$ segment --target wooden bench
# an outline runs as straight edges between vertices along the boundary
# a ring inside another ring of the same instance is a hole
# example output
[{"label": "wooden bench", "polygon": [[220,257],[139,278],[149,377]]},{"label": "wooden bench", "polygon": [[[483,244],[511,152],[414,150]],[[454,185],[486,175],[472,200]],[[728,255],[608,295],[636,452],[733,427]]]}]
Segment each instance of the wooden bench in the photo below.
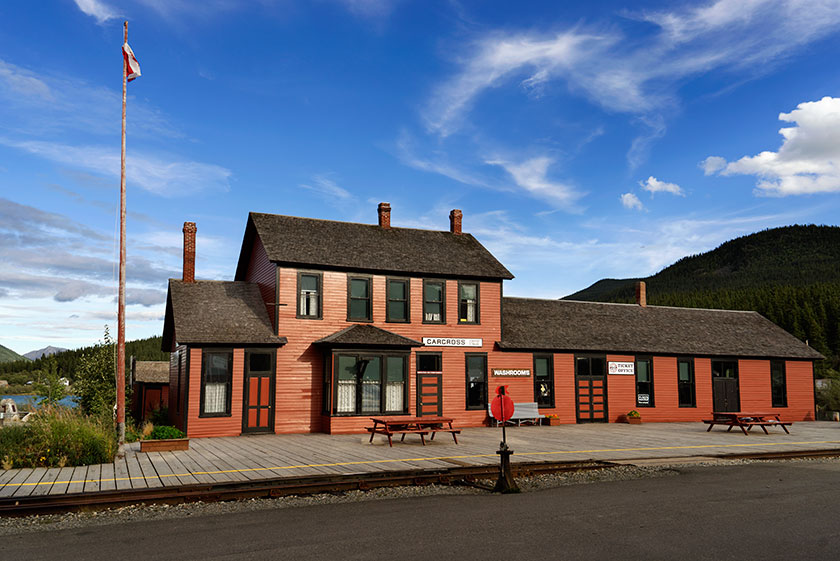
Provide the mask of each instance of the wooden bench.
[{"label": "wooden bench", "polygon": [[[508,421],[510,423],[516,422],[517,426],[521,426],[522,422],[530,422],[533,424],[542,424],[542,420],[545,416],[539,413],[538,403],[534,402],[526,402],[522,403],[514,403],[514,413]],[[488,411],[490,418],[496,421],[496,426],[499,426],[499,421],[495,419],[489,404],[488,405]]]},{"label": "wooden bench", "polygon": [[437,432],[446,432],[451,433],[456,444],[458,443],[456,435],[461,433],[460,429],[447,428],[441,427],[439,428],[433,428],[429,429],[431,433],[430,440],[434,440],[434,437]]},{"label": "wooden bench", "polygon": [[425,447],[425,437],[429,432],[429,430],[421,429],[412,429],[408,428],[404,429],[393,429],[378,427],[366,427],[366,430],[371,433],[370,441],[372,442],[374,434],[382,434],[388,438],[389,445],[392,446],[392,436],[399,434],[401,435],[401,443],[404,439],[406,434],[419,434],[422,443]]}]

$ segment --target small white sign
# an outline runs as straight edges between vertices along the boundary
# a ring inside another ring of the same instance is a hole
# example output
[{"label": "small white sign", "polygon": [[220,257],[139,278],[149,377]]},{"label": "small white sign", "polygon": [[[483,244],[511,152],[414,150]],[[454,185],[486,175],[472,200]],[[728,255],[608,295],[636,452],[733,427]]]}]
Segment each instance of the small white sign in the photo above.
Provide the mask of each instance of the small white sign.
[{"label": "small white sign", "polygon": [[635,366],[634,362],[608,362],[608,373],[612,375],[614,374],[621,375],[635,375]]},{"label": "small white sign", "polygon": [[644,404],[649,404],[650,402],[650,398],[649,394],[637,394],[637,402],[639,405]]},{"label": "small white sign", "polygon": [[531,375],[530,369],[493,369],[492,372],[494,376],[527,377]]},{"label": "small white sign", "polygon": [[454,338],[438,337],[440,338],[428,337],[423,337],[422,342],[424,346],[443,347],[482,347],[483,343],[483,339]]}]

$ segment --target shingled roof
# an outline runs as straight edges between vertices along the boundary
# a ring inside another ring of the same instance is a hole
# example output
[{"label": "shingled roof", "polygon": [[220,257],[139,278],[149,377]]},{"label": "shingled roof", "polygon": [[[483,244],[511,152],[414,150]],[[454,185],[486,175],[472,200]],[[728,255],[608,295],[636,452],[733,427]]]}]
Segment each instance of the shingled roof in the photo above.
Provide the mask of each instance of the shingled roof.
[{"label": "shingled roof", "polygon": [[354,346],[377,347],[418,347],[424,345],[420,342],[371,325],[355,324],[316,341],[313,343],[331,346]]},{"label": "shingled roof", "polygon": [[170,278],[162,346],[164,350],[169,351],[173,342],[180,344],[285,344],[286,338],[277,336],[273,332],[264,301],[261,296],[257,284],[232,281],[207,281],[185,282]]},{"label": "shingled roof", "polygon": [[635,354],[675,354],[679,355],[819,359],[823,356],[756,312],[734,311],[584,302],[564,300],[544,300],[520,298],[503,298],[503,338],[498,347],[507,350],[595,351]]},{"label": "shingled roof", "polygon": [[169,362],[165,361],[135,361],[133,364],[133,377],[134,381],[144,383],[169,383]]},{"label": "shingled roof", "polygon": [[486,249],[471,235],[466,233],[458,235],[449,232],[407,228],[384,228],[372,225],[257,213],[250,213],[236,275],[237,280],[244,279],[254,236],[258,234],[270,261],[285,265],[332,269],[437,276],[500,279],[512,279],[513,275]]}]

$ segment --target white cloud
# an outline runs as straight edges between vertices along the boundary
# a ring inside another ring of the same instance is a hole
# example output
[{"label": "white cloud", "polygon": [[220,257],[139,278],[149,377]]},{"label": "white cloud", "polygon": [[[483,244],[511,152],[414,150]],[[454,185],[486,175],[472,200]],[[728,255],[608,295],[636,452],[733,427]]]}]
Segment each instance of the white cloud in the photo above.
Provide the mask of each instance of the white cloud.
[{"label": "white cloud", "polygon": [[[232,172],[221,166],[190,161],[165,160],[154,156],[135,151],[127,158],[126,167],[127,182],[138,186],[152,193],[166,197],[172,197],[189,195],[200,191],[213,189],[227,191]],[[98,146],[73,146],[41,141],[23,141],[17,142],[0,138],[0,143],[23,150],[55,162],[107,176],[118,178],[120,173],[120,156],[117,150]]]},{"label": "white cloud", "polygon": [[727,163],[725,158],[720,157],[716,156],[709,156],[698,165],[703,169],[705,176],[712,175],[726,167]]},{"label": "white cloud", "polygon": [[723,158],[711,156],[702,162],[705,168],[724,176],[735,175],[752,175],[758,177],[756,194],[781,196],[833,192],[840,192],[840,99],[827,96],[818,101],[801,103],[791,113],[779,113],[779,119],[796,125],[778,130],[784,139],[777,152],[765,151],[753,156],[747,156],[727,164]]},{"label": "white cloud", "polygon": [[457,129],[462,113],[469,109],[475,97],[485,89],[498,85],[512,74],[531,68],[530,78],[524,80],[523,85],[542,83],[563,67],[568,67],[583,58],[588,49],[601,38],[570,31],[545,38],[526,35],[494,36],[479,41],[475,49],[475,54],[463,64],[462,71],[452,79],[437,88],[427,108],[425,117],[429,129],[445,137]]},{"label": "white cloud", "polygon": [[423,112],[423,117],[430,132],[445,138],[460,129],[478,96],[509,83],[520,84],[526,91],[539,93],[552,83],[561,81],[572,91],[611,112],[620,112],[635,116],[648,130],[635,141],[627,156],[632,168],[646,157],[647,147],[665,133],[665,115],[678,107],[678,91],[685,79],[713,71],[734,72],[740,81],[760,75],[802,46],[821,38],[840,27],[840,3],[835,0],[717,0],[698,6],[684,6],[673,10],[624,15],[655,25],[647,34],[632,42],[615,26],[581,25],[555,33],[523,32],[490,32],[473,41],[458,62],[458,69],[453,76],[435,88]]},{"label": "white cloud", "polygon": [[679,185],[672,183],[663,182],[652,176],[651,176],[645,181],[640,181],[639,184],[643,189],[653,194],[660,192],[665,192],[680,196],[686,196]]},{"label": "white cloud", "polygon": [[579,192],[567,184],[551,180],[547,176],[549,166],[554,163],[550,157],[540,156],[516,163],[499,159],[486,160],[487,164],[500,166],[512,176],[517,185],[534,197],[544,200],[556,208],[573,211],[577,209],[574,203],[585,193]]},{"label": "white cloud", "polygon": [[102,24],[112,19],[119,17],[118,13],[104,2],[100,0],[74,0],[78,8],[87,15],[94,17],[97,21],[97,23]]},{"label": "white cloud", "polygon": [[644,209],[643,205],[639,199],[634,193],[628,192],[620,195],[620,199],[621,203],[625,208],[633,210],[642,210]]}]

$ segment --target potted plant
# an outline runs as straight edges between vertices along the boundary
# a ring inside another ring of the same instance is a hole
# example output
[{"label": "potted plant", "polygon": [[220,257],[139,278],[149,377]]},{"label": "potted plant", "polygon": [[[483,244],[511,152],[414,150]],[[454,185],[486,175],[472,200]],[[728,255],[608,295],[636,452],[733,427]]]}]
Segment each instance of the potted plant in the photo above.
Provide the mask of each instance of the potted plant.
[{"label": "potted plant", "polygon": [[140,442],[140,452],[164,451],[185,450],[189,450],[189,439],[185,438],[185,434],[175,427],[165,425],[153,426],[148,422],[144,427],[142,440]]},{"label": "potted plant", "polygon": [[635,410],[632,410],[625,415],[624,416],[624,422],[631,424],[641,424],[642,420],[639,412]]},{"label": "potted plant", "polygon": [[559,416],[556,414],[550,414],[545,416],[542,423],[551,426],[556,426],[560,424],[559,420]]}]

